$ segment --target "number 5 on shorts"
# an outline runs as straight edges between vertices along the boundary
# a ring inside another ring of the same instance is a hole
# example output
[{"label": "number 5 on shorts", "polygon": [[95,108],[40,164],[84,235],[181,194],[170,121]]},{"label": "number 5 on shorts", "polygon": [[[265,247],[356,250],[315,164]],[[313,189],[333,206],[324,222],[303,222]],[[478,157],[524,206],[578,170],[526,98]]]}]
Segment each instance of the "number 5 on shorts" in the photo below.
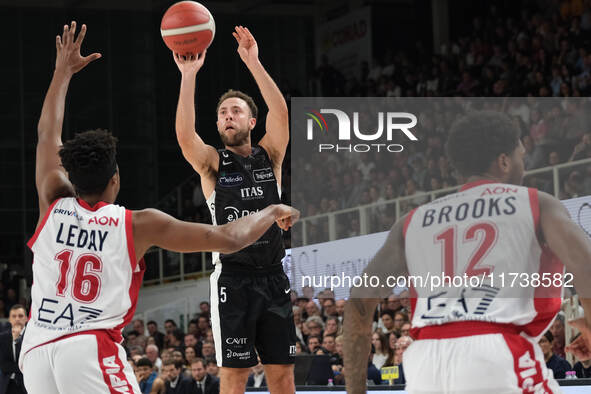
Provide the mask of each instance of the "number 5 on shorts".
[{"label": "number 5 on shorts", "polygon": [[226,287],[220,287],[220,301],[221,303],[225,303],[226,301]]}]

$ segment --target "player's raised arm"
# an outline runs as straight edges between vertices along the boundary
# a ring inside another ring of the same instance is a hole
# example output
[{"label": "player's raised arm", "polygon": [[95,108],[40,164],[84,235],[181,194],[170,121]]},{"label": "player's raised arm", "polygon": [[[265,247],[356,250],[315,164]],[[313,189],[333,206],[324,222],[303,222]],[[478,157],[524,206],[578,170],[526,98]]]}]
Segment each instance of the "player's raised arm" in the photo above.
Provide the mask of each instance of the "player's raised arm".
[{"label": "player's raised arm", "polygon": [[36,185],[39,197],[40,221],[50,204],[56,199],[63,196],[74,196],[74,189],[68,178],[66,173],[61,164],[58,152],[62,144],[61,138],[66,94],[72,76],[91,62],[101,57],[100,53],[94,53],[88,56],[81,56],[80,50],[86,31],[87,26],[83,25],[77,38],[75,38],[76,22],[72,22],[70,26],[65,25],[62,36],[56,36],[56,45],[57,53],[54,74],[44,101],[38,125],[38,137],[36,163]]},{"label": "player's raised arm", "polygon": [[[576,223],[571,220],[568,212],[559,200],[548,194],[540,191],[538,192],[540,208],[540,223],[544,239],[548,244],[553,253],[562,261],[568,271],[573,274],[575,287],[579,295],[579,299],[584,310],[586,329],[580,328],[584,321],[578,322],[582,335],[579,341],[586,341],[588,351],[591,351],[591,293],[589,285],[591,281],[591,243],[586,235]],[[591,359],[591,352],[586,356]]]},{"label": "player's raised arm", "polygon": [[[355,287],[351,289],[350,298],[345,305],[344,334],[344,367],[347,372],[346,377],[346,387],[349,394],[366,393],[367,369],[367,363],[371,346],[371,332],[373,316],[380,299],[387,297],[391,292],[391,288],[378,286],[374,288],[362,287]],[[393,275],[397,277],[406,273],[406,261],[404,249],[404,242],[403,229],[406,216],[396,222],[392,228],[385,243],[368,265],[364,271],[368,277],[375,276],[380,278],[380,283],[386,283],[387,275]]]},{"label": "player's raised arm", "polygon": [[204,52],[196,56],[182,56],[177,54],[173,54],[174,60],[182,74],[175,126],[177,139],[182,151],[184,157],[201,176],[207,176],[212,170],[217,172],[218,156],[215,148],[206,144],[197,133],[195,129],[195,99],[196,75],[204,62],[206,50]]},{"label": "player's raised arm", "polygon": [[275,222],[284,230],[288,230],[299,217],[299,211],[286,205],[271,205],[260,211],[223,225],[214,226],[205,224],[180,221],[160,211],[153,209],[148,209],[134,212],[133,220],[134,236],[136,247],[136,256],[141,257],[150,246],[157,246],[169,250],[180,252],[216,251],[224,253],[232,253],[242,249],[258,240],[269,228]]},{"label": "player's raised arm", "polygon": [[247,28],[240,26],[236,26],[233,35],[236,39],[238,43],[238,52],[241,58],[253,76],[260,90],[266,104],[269,110],[266,121],[266,133],[259,143],[268,153],[274,165],[280,167],[284,157],[289,140],[289,125],[288,108],[282,93],[261,63],[258,56],[258,47],[256,41],[251,33]]}]

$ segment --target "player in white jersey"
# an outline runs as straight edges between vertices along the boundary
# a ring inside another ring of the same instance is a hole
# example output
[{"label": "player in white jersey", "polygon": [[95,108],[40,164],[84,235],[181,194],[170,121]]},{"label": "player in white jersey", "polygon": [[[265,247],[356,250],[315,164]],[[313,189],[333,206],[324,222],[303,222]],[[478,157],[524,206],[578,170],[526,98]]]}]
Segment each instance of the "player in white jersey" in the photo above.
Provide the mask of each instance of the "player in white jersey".
[{"label": "player in white jersey", "polygon": [[[520,280],[516,286],[509,285],[512,272],[530,281],[536,276],[567,281],[561,261],[574,276],[574,283],[587,317],[576,322],[584,333],[576,350],[582,358],[591,359],[591,305],[588,284],[591,280],[591,243],[581,229],[573,222],[560,202],[548,194],[521,186],[524,170],[523,160],[524,150],[519,139],[519,131],[505,114],[484,111],[471,113],[453,125],[447,145],[447,153],[453,165],[468,181],[458,192],[421,206],[395,223],[386,242],[364,272],[381,277],[407,275],[425,280],[438,276],[443,283],[432,287],[428,283],[412,282],[412,333],[416,340],[403,355],[404,370],[408,393],[556,393],[561,391],[546,365],[536,340],[548,329],[560,307],[562,286],[533,286]],[[348,393],[365,393],[366,360],[361,355],[369,352],[373,313],[379,299],[389,295],[388,287],[352,289],[345,315],[345,364]]]},{"label": "player in white jersey", "polygon": [[152,209],[131,211],[114,204],[121,183],[116,159],[116,138],[105,130],[94,130],[78,134],[62,145],[61,136],[66,94],[71,76],[101,56],[97,53],[86,57],[80,56],[80,49],[86,30],[84,25],[75,40],[76,23],[72,22],[56,40],[57,54],[55,71],[45,99],[39,123],[36,168],[36,184],[39,197],[40,216],[36,231],[28,244],[34,253],[31,317],[24,337],[19,363],[27,390],[29,394],[100,393],[141,393],[120,341],[122,328],[129,323],[134,313],[139,290],[145,267],[142,255],[153,245],[178,252],[217,251],[232,253],[256,241],[275,222],[286,230],[299,215],[298,211],[283,205],[273,205],[259,212],[223,226],[213,226],[179,221],[162,212]]}]

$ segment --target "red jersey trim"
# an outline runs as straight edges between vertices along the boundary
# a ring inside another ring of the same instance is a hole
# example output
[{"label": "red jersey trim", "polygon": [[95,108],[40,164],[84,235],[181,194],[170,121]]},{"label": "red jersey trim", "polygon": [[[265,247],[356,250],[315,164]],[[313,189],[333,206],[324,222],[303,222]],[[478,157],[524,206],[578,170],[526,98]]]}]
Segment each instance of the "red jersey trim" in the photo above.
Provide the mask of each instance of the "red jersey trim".
[{"label": "red jersey trim", "polygon": [[406,234],[412,218],[414,214],[418,208],[415,208],[409,212],[405,219],[404,225],[403,228],[403,237],[406,238]]},{"label": "red jersey trim", "polygon": [[136,272],[132,272],[132,279],[129,290],[129,294],[131,305],[127,313],[124,317],[122,323],[110,330],[108,330],[111,336],[111,337],[115,337],[118,339],[116,341],[120,343],[123,339],[121,333],[122,329],[130,323],[135,313],[139,292],[143,278],[144,273],[146,268],[145,263],[143,257],[139,262],[140,271]]},{"label": "red jersey trim", "polygon": [[70,334],[69,334],[56,338],[35,346],[29,349],[28,349],[26,353],[30,352],[32,350],[45,345],[53,343],[72,337],[82,335],[107,336],[113,340],[116,340],[110,334],[110,330],[100,329],[95,330],[82,331]]},{"label": "red jersey trim", "polygon": [[108,203],[101,201],[97,202],[95,205],[91,206],[85,201],[79,198],[76,199],[76,200],[80,206],[88,210],[93,212],[98,210],[99,209],[104,206],[109,205]]},{"label": "red jersey trim", "polygon": [[503,183],[498,181],[486,179],[482,179],[464,184],[459,190],[460,191],[464,191],[481,185],[486,184]]},{"label": "red jersey trim", "polygon": [[41,222],[38,226],[34,234],[27,243],[27,246],[31,249],[36,241],[48,219],[54,207],[61,198],[58,198],[49,206]]},{"label": "red jersey trim", "polygon": [[533,188],[528,188],[528,192],[530,205],[534,226],[534,231],[536,235],[541,246],[543,247],[542,240],[542,235],[540,225],[540,212],[538,194],[538,190]]},{"label": "red jersey trim", "polygon": [[509,334],[518,335],[521,331],[521,327],[511,324],[493,323],[489,322],[475,321],[463,321],[459,322],[455,322],[438,325],[433,325],[414,329],[416,339],[446,339],[489,334]]},{"label": "red jersey trim", "polygon": [[130,262],[132,269],[132,273],[134,273],[137,265],[137,259],[135,251],[134,241],[133,234],[133,218],[132,211],[125,209],[125,227],[127,246]]}]

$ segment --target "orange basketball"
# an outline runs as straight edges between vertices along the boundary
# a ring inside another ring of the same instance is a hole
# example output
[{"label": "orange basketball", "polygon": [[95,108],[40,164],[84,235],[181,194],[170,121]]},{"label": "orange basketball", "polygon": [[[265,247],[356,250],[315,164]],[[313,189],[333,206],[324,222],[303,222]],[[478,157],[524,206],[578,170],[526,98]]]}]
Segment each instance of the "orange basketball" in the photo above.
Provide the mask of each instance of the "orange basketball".
[{"label": "orange basketball", "polygon": [[168,8],[163,17],[161,23],[161,34],[165,43],[172,51],[181,55],[193,54],[194,55],[200,53],[210,45],[213,40],[215,33],[215,23],[211,14],[207,8],[198,2],[192,1],[181,1],[174,4]]}]

